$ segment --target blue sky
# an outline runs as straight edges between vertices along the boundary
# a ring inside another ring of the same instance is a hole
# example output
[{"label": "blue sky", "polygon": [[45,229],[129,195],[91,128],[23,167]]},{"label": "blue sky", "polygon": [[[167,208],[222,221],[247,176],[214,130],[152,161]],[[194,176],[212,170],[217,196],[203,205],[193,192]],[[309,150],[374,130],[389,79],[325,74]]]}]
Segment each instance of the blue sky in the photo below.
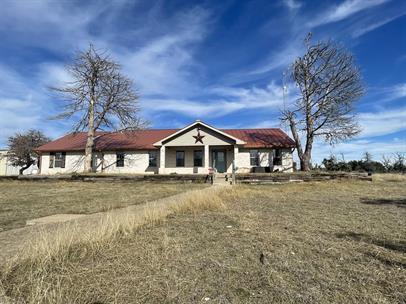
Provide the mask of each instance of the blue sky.
[{"label": "blue sky", "polygon": [[[71,121],[52,121],[47,118],[58,112],[61,103],[46,87],[60,84],[70,79],[63,68],[73,57],[76,51],[85,49],[91,41],[98,48],[109,50],[111,56],[122,64],[124,72],[135,81],[144,114],[154,128],[177,128],[199,119],[220,128],[279,127],[279,111],[283,105],[282,75],[295,58],[303,53],[303,39],[310,30],[315,40],[331,38],[341,42],[353,53],[361,70],[367,93],[357,104],[358,117],[364,132],[351,141],[331,147],[322,141],[316,143],[313,159],[317,162],[331,153],[342,154],[348,159],[358,158],[363,152],[369,151],[378,161],[384,153],[406,152],[406,0],[391,0],[300,1],[296,0],[264,1],[139,1],[113,0],[107,1],[43,0],[3,0],[0,14],[0,147],[6,147],[7,137],[16,132],[38,127],[54,139],[70,131]],[[288,83],[287,102],[295,95],[295,84]]]}]

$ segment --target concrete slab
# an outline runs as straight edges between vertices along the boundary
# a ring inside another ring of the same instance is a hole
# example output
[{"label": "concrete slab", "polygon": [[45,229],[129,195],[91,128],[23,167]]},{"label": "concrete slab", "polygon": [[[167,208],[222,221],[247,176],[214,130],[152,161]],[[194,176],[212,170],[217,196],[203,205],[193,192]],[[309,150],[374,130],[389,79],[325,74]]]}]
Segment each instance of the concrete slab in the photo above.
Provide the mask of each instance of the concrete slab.
[{"label": "concrete slab", "polygon": [[40,225],[54,223],[59,223],[77,219],[87,215],[85,214],[54,214],[56,215],[52,215],[34,219],[27,220],[26,222],[26,226]]}]

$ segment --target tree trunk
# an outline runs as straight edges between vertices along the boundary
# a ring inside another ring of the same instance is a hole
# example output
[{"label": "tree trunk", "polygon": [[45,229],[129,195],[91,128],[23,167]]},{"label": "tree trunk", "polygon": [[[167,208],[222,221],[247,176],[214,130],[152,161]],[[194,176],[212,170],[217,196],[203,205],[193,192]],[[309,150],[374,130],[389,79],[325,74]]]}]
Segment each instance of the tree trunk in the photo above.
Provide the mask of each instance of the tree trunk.
[{"label": "tree trunk", "polygon": [[301,154],[298,155],[300,160],[300,171],[310,171],[311,167],[311,157],[312,153],[313,139],[311,138],[307,140],[305,152]]},{"label": "tree trunk", "polygon": [[94,126],[94,101],[92,98],[91,103],[89,109],[89,118],[88,127],[87,140],[85,150],[85,155],[84,172],[86,173],[90,173],[93,171],[92,164],[92,155],[94,143],[94,137],[95,133]]},{"label": "tree trunk", "polygon": [[300,158],[300,170],[303,171],[310,171],[310,161],[307,157],[303,156],[305,157]]},{"label": "tree trunk", "polygon": [[86,146],[85,151],[85,155],[84,172],[89,173],[93,171],[92,164],[92,154],[94,142],[94,129],[92,128],[88,130]]},{"label": "tree trunk", "polygon": [[30,167],[33,163],[29,162],[27,164],[19,169],[19,175],[23,175],[23,172]]},{"label": "tree trunk", "polygon": [[19,175],[23,175],[23,171],[24,171],[29,167],[25,166],[19,169]]}]

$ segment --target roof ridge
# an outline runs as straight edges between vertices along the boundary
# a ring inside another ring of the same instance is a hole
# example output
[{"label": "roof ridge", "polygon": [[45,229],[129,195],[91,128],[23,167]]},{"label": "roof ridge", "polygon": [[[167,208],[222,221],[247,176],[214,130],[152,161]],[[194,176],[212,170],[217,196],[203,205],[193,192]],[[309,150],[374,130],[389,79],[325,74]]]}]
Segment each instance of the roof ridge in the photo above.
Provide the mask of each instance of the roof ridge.
[{"label": "roof ridge", "polygon": [[220,130],[257,130],[272,129],[276,129],[283,130],[279,127],[268,127],[264,128],[220,128]]}]

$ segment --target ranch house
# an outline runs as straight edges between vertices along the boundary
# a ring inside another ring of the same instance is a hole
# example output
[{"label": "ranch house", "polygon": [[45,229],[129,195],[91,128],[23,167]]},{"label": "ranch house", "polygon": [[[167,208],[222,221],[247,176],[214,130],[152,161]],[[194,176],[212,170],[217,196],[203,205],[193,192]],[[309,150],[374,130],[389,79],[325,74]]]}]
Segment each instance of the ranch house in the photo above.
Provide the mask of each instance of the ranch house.
[{"label": "ranch house", "polygon": [[[248,129],[218,129],[199,120],[181,129],[151,129],[132,131],[114,132],[96,132],[93,156],[93,172],[137,174],[138,173],[165,174],[207,174],[211,167],[220,173],[227,173],[232,172],[233,162],[237,173],[258,172],[293,172],[293,160],[292,155],[295,143],[285,132],[278,128]],[[36,151],[40,154],[39,173],[45,175],[80,172],[84,171],[84,153],[87,133],[70,134],[39,147]]]}]

